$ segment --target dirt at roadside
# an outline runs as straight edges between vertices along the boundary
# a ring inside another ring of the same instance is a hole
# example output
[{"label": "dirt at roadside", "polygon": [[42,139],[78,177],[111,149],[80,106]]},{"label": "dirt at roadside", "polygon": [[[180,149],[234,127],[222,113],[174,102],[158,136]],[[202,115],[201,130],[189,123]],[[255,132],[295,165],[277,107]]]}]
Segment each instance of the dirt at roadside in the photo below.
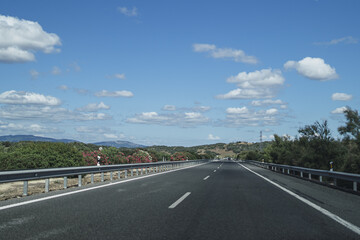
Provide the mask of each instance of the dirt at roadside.
[{"label": "dirt at roadside", "polygon": [[[16,182],[6,183],[0,184],[0,201],[9,199],[14,198],[19,198],[23,197],[23,186],[24,184],[22,180],[21,182]],[[34,180],[28,182],[28,195],[31,195],[45,192],[45,179],[40,180]],[[51,178],[50,181],[49,191],[52,191],[64,189],[64,178]],[[67,177],[67,188],[76,187],[78,186],[78,177],[72,177],[74,178]],[[82,185],[91,184],[91,174],[87,174],[89,175],[82,176]],[[101,173],[97,174],[94,174],[94,182],[101,182]],[[104,173],[104,181],[110,181],[110,173]],[[118,180],[118,172],[113,172],[113,180]],[[125,177],[125,171],[121,171],[120,175],[121,179]]]}]

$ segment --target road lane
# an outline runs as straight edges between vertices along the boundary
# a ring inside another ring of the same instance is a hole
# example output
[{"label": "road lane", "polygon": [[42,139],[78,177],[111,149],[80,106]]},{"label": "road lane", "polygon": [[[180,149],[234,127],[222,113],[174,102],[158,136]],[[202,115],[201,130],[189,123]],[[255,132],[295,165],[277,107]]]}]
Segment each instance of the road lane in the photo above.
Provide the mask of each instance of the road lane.
[{"label": "road lane", "polygon": [[[357,235],[256,176],[233,162],[220,163],[216,162],[189,169],[116,185],[19,207],[0,211],[0,239],[117,239],[121,238],[138,239],[345,239],[358,239]],[[178,205],[172,209],[167,208],[187,192],[192,192]],[[205,181],[203,179],[207,176],[211,176]]]}]

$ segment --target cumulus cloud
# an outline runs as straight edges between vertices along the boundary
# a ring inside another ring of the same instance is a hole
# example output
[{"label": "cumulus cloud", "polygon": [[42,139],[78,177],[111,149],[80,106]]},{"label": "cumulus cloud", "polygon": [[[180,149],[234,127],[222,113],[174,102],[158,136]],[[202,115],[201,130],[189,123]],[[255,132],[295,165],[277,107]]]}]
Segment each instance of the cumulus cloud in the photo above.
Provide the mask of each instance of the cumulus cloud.
[{"label": "cumulus cloud", "polygon": [[147,124],[151,124],[169,126],[189,127],[193,127],[205,124],[209,122],[209,119],[200,113],[196,112],[175,113],[173,114],[159,114],[156,112],[144,112],[140,114],[136,114],[134,117],[126,119],[128,123]]},{"label": "cumulus cloud", "polygon": [[296,69],[299,74],[305,77],[310,79],[315,80],[325,81],[338,78],[338,74],[336,72],[335,68],[331,67],[328,63],[327,65],[324,60],[320,58],[315,58],[307,57],[303,59],[297,62],[298,61],[289,61],[284,64],[284,68],[287,69]]},{"label": "cumulus cloud", "polygon": [[78,111],[89,112],[95,112],[101,110],[106,110],[110,109],[110,106],[107,105],[102,102],[98,103],[99,104],[95,103],[91,103],[83,107],[77,109]]},{"label": "cumulus cloud", "polygon": [[352,95],[344,93],[335,93],[333,94],[332,95],[332,100],[337,101],[348,101],[352,99],[353,97]]},{"label": "cumulus cloud", "polygon": [[261,69],[263,70],[248,73],[246,72],[242,72],[235,76],[232,76],[227,79],[228,84],[229,83],[235,83],[239,86],[237,87],[246,88],[270,87],[281,85],[284,83],[285,79],[284,79],[280,70],[265,69]]},{"label": "cumulus cloud", "polygon": [[96,91],[95,96],[100,97],[132,97],[134,96],[132,92],[124,90],[122,91],[112,91],[112,92],[105,90],[101,90],[103,91],[97,92]]},{"label": "cumulus cloud", "polygon": [[278,109],[273,108],[265,110],[256,111],[249,109],[246,107],[242,107],[240,108],[227,108],[226,110],[227,116],[226,114],[226,119],[221,122],[221,124],[230,127],[255,126],[267,126],[278,125],[280,120],[280,115]]},{"label": "cumulus cloud", "polygon": [[343,114],[346,109],[347,111],[347,107],[343,106],[345,107],[341,107],[337,108],[330,113],[334,114]]},{"label": "cumulus cloud", "polygon": [[0,94],[0,103],[7,104],[23,104],[27,105],[32,104],[45,105],[54,106],[62,104],[60,100],[56,98],[51,96],[46,96],[41,94],[30,92],[20,91],[10,90],[12,91],[7,91]]},{"label": "cumulus cloud", "polygon": [[220,137],[216,136],[212,135],[214,134],[209,134],[207,139],[210,140],[220,140]]},{"label": "cumulus cloud", "polygon": [[347,37],[337,38],[339,39],[334,39],[330,41],[326,42],[316,42],[313,44],[318,45],[336,45],[341,43],[346,44],[356,44],[358,43],[358,39],[355,38],[351,36],[345,36]]},{"label": "cumulus cloud", "polygon": [[61,45],[60,37],[53,33],[48,33],[44,31],[39,23],[22,19],[19,19],[15,17],[0,15],[0,62],[9,63],[16,63],[34,61],[35,59],[34,53],[37,51],[41,51],[45,53],[59,52],[60,50],[55,47]]},{"label": "cumulus cloud", "polygon": [[274,98],[278,89],[285,81],[280,70],[262,69],[263,70],[246,73],[248,72],[242,72],[235,76],[232,76],[227,79],[227,83],[233,83],[237,84],[238,88],[227,93],[216,96],[219,99],[249,99],[270,98]]},{"label": "cumulus cloud", "polygon": [[198,44],[193,44],[193,51],[196,52],[208,52],[212,58],[220,58],[231,59],[236,62],[239,62],[253,64],[259,63],[255,56],[250,56],[246,55],[244,51],[242,50],[227,48],[218,48],[214,45],[210,44],[200,44],[196,43]]},{"label": "cumulus cloud", "polygon": [[133,9],[129,9],[126,7],[119,7],[117,8],[120,13],[126,16],[133,17],[139,16],[138,15],[138,11],[136,7],[131,8]]}]

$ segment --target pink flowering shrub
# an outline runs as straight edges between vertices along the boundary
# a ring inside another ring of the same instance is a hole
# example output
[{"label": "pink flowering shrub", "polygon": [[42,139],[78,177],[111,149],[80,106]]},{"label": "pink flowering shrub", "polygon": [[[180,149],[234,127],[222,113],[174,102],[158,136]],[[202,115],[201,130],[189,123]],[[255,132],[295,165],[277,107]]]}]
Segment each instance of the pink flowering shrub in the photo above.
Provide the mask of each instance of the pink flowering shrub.
[{"label": "pink flowering shrub", "polygon": [[130,155],[127,157],[128,163],[148,163],[152,162],[152,158],[150,154],[148,152],[138,149],[136,152],[131,155]]},{"label": "pink flowering shrub", "polygon": [[82,154],[85,161],[88,166],[92,166],[95,165],[96,167],[98,160],[98,156],[100,156],[100,164],[103,165],[107,165],[111,164],[111,162],[107,156],[100,151],[95,151],[91,152],[83,152]]},{"label": "pink flowering shrub", "polygon": [[175,152],[177,153],[172,154],[170,158],[171,161],[183,161],[187,160],[187,156],[183,153],[179,152]]}]

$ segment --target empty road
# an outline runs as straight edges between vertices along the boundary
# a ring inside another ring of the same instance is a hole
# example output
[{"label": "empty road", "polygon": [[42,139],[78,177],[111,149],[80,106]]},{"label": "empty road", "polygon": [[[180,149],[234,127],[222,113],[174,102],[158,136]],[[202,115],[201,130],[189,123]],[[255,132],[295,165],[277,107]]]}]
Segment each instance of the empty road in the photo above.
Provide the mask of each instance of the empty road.
[{"label": "empty road", "polygon": [[130,179],[72,189],[7,201],[0,202],[0,239],[180,239],[328,239],[360,239],[359,231],[360,221],[360,196],[344,192],[292,177],[276,173],[247,164],[228,161],[213,162],[190,168],[158,174],[136,177]]}]

